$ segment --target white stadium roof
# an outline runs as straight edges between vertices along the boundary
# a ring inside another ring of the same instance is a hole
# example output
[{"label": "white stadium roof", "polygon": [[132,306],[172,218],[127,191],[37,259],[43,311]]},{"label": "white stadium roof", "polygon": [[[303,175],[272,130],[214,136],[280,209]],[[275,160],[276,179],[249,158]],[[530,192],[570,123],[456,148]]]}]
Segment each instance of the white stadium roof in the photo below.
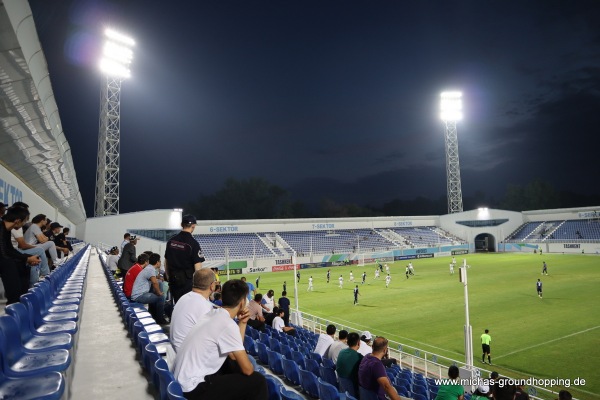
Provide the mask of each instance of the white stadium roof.
[{"label": "white stadium roof", "polygon": [[31,10],[27,1],[17,0],[0,0],[0,163],[27,184],[31,189],[75,224],[83,222],[86,218],[85,211],[79,190],[69,145],[63,132],[58,110],[52,89],[47,65],[37,34]]}]

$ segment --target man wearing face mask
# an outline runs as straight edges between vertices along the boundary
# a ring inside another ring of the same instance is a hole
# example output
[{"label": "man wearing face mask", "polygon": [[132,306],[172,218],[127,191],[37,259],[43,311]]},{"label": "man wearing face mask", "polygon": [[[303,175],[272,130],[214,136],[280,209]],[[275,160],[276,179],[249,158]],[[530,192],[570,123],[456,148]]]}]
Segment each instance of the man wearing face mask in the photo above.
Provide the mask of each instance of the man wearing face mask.
[{"label": "man wearing face mask", "polygon": [[215,288],[216,284],[215,276],[212,270],[208,268],[204,268],[194,272],[192,280],[192,291],[182,296],[176,304],[171,317],[170,337],[173,348],[176,352],[190,331],[196,324],[200,318],[212,310],[213,306],[209,299]]},{"label": "man wearing face mask", "polygon": [[[246,299],[248,292],[248,285],[240,280],[230,280],[223,285],[222,294],[223,307],[213,310],[201,317],[180,346],[174,364],[174,377],[181,385],[186,399],[253,400],[268,400],[268,391],[265,377],[254,370],[243,345],[243,341],[250,313],[246,308]],[[233,320],[237,317],[239,325]]]}]

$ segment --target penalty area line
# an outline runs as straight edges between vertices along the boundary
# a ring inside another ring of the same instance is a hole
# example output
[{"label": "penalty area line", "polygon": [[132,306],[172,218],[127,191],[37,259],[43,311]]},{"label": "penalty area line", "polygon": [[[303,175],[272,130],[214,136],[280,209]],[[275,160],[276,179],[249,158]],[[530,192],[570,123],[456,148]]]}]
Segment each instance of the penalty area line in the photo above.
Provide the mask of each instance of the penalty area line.
[{"label": "penalty area line", "polygon": [[600,328],[600,325],[570,334],[554,339],[523,348],[518,350],[513,351],[503,355],[494,357],[495,359],[499,359],[505,357],[524,351],[541,346],[555,342],[584,333]]}]

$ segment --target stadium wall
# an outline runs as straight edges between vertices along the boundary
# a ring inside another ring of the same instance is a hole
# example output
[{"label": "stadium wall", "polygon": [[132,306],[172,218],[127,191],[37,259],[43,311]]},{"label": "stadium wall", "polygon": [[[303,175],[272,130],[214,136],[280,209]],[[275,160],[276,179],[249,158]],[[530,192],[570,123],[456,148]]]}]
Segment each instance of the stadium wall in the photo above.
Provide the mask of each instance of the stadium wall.
[{"label": "stadium wall", "polygon": [[2,165],[0,165],[0,201],[6,204],[11,205],[18,201],[26,202],[30,207],[31,217],[40,214],[44,214],[52,220],[59,222],[62,226],[71,228],[70,236],[74,236],[79,237],[78,227],[62,214],[54,207],[37,194],[24,182]]},{"label": "stadium wall", "polygon": [[525,211],[522,213],[526,222],[538,222],[560,220],[571,220],[600,218],[600,206],[594,206],[592,207],[586,207],[563,209],[535,210],[537,211]]},{"label": "stadium wall", "polygon": [[207,235],[214,234],[241,233],[285,232],[294,231],[334,230],[353,229],[362,229],[429,226],[439,226],[439,216],[415,216],[413,217],[376,217],[354,218],[330,218],[308,219],[284,219],[262,220],[231,220],[199,221],[194,233]]},{"label": "stadium wall", "polygon": [[[85,227],[83,240],[94,245],[103,244],[111,246],[120,245],[123,240],[123,234],[134,229],[156,229],[160,230],[169,229],[181,230],[181,216],[182,214],[180,210],[152,210],[123,214],[92,218],[88,218]],[[164,244],[163,242],[143,237],[137,246],[141,249],[146,250],[150,250],[164,254]]]}]

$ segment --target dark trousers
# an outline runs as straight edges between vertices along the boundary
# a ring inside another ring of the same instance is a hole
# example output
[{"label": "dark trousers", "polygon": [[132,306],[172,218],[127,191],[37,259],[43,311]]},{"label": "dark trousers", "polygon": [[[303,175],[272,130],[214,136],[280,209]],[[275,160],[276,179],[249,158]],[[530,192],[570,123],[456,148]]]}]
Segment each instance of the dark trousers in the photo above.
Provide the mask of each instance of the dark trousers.
[{"label": "dark trousers", "polygon": [[175,303],[184,295],[191,291],[192,291],[192,279],[194,271],[171,270],[173,271],[169,271],[169,292],[170,292],[174,302]]},{"label": "dark trousers", "polygon": [[267,400],[269,396],[266,378],[261,374],[255,371],[249,376],[242,374],[234,361],[228,359],[219,372],[205,377],[205,382],[199,383],[193,391],[184,393],[185,399],[208,400]]},{"label": "dark trousers", "polygon": [[5,289],[6,305],[19,302],[21,295],[27,293],[29,287],[30,273],[30,267],[26,264],[24,262],[10,259],[0,259],[0,275]]}]

